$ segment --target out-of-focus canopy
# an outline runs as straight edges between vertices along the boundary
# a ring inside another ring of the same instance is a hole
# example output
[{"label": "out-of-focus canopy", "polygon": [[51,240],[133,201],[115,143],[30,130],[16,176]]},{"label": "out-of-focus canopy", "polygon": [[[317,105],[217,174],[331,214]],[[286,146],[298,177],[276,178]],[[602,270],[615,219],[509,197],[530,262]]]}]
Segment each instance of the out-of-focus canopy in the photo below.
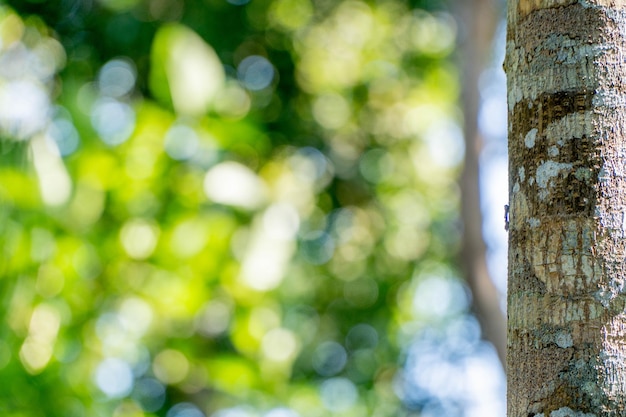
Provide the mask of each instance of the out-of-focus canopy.
[{"label": "out-of-focus canopy", "polygon": [[[457,34],[457,22],[435,2],[292,0],[104,0],[96,1],[16,1],[0,8],[0,265],[3,324],[0,328],[0,413],[17,416],[236,417],[396,416],[417,409],[425,414],[458,408],[476,396],[469,381],[492,353],[480,340],[480,328],[468,312],[471,301],[454,265],[458,241],[458,193],[455,177],[463,152],[459,122],[457,73],[450,61]],[[433,370],[432,361],[448,365]]]}]

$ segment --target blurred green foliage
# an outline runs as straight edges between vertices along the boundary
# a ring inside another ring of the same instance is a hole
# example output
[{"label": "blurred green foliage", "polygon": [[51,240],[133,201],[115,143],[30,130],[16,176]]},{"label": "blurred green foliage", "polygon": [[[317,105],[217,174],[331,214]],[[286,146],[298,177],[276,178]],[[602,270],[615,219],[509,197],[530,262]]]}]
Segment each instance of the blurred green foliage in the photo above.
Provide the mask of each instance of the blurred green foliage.
[{"label": "blurred green foliage", "polygon": [[398,390],[403,353],[418,328],[466,313],[469,302],[453,266],[458,243],[456,168],[462,154],[457,107],[457,74],[449,59],[455,47],[456,24],[449,14],[436,10],[437,2],[294,0],[183,0],[14,1],[0,8],[0,290],[3,324],[0,328],[0,413],[7,416],[234,417],[398,416],[403,412]]}]

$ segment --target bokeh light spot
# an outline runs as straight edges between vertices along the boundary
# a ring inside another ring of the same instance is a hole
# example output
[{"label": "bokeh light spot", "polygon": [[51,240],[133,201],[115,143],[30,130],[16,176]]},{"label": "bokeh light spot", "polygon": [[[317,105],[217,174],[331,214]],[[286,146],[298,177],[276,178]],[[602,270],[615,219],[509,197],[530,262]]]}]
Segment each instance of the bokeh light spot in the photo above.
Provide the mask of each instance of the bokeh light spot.
[{"label": "bokeh light spot", "polygon": [[326,94],[317,98],[313,104],[313,115],[316,121],[322,126],[328,129],[337,129],[346,124],[350,117],[350,113],[351,109],[349,104],[345,98],[338,94]]},{"label": "bokeh light spot", "polygon": [[281,328],[277,328],[269,331],[263,338],[261,348],[264,356],[271,360],[278,362],[283,362],[293,359],[297,353],[298,349],[298,344],[297,340],[292,332],[286,329]]},{"label": "bokeh light spot", "polygon": [[199,253],[203,248],[207,242],[210,231],[207,223],[195,218],[181,222],[181,223],[176,226],[171,237],[170,244],[171,250],[180,257],[185,258],[191,257]]},{"label": "bokeh light spot", "polygon": [[427,142],[430,154],[434,162],[443,167],[452,167],[457,165],[462,161],[465,151],[463,137],[460,127],[455,123],[448,121],[444,121],[432,125],[425,134],[425,138]]},{"label": "bokeh light spot", "polygon": [[121,59],[117,58],[107,62],[100,70],[98,77],[98,86],[101,94],[115,98],[120,98],[130,93],[135,85],[137,75],[135,67],[129,59]]},{"label": "bokeh light spot", "polygon": [[337,412],[344,411],[354,406],[358,398],[358,392],[354,384],[349,379],[339,377],[327,380],[320,386],[320,392],[324,406],[329,410]]},{"label": "bokeh light spot", "polygon": [[248,168],[241,164],[228,161],[215,166],[207,172],[204,181],[204,189],[207,196],[216,203],[237,206],[244,208],[252,209],[260,206],[265,201],[265,186],[258,176]]},{"label": "bokeh light spot", "polygon": [[50,298],[59,294],[63,288],[65,280],[64,276],[61,270],[54,266],[49,264],[45,264],[40,267],[37,275],[36,288],[37,292],[42,296],[46,298]]},{"label": "bokeh light spot", "polygon": [[32,229],[31,234],[31,259],[41,264],[56,252],[57,246],[54,236],[50,231],[44,228],[37,227]]},{"label": "bokeh light spot", "polygon": [[22,346],[19,353],[22,362],[29,373],[34,374],[41,372],[47,365],[52,355],[52,347],[48,344],[35,340],[27,339]]},{"label": "bokeh light spot", "polygon": [[91,114],[91,121],[94,128],[105,143],[111,146],[116,146],[128,140],[135,127],[135,113],[131,106],[125,103],[108,98],[101,98],[94,105]]},{"label": "bokeh light spot", "polygon": [[137,297],[132,297],[124,300],[121,305],[119,311],[119,320],[126,330],[135,337],[138,338],[144,335],[147,331],[153,319],[153,312],[150,304]]},{"label": "bokeh light spot", "polygon": [[71,196],[72,186],[72,180],[59,154],[57,149],[51,149],[50,142],[44,135],[36,135],[31,141],[31,145],[33,160],[39,181],[39,187],[42,199],[48,206],[61,206],[65,204]]},{"label": "bokeh light spot", "polygon": [[143,410],[147,412],[157,412],[163,405],[165,403],[166,395],[165,387],[158,380],[151,378],[146,378],[137,381],[132,394],[132,398],[138,403],[139,403]]},{"label": "bokeh light spot", "polygon": [[379,337],[375,328],[368,324],[363,323],[355,326],[350,329],[346,336],[346,346],[350,351],[354,351],[364,349],[373,349],[377,346]]},{"label": "bokeh light spot", "polygon": [[220,410],[215,413],[210,416],[212,417],[255,417],[258,415],[254,411],[249,408],[251,407],[241,406],[236,407],[227,408]]},{"label": "bokeh light spot", "polygon": [[[195,32],[182,24],[173,24],[163,26],[158,30],[154,40],[152,57],[151,88],[156,95],[171,100],[177,113],[193,116],[202,115],[207,111],[223,86],[225,78],[224,68],[214,49],[209,45]],[[170,91],[164,91],[168,86]]]},{"label": "bokeh light spot", "polygon": [[53,350],[61,323],[61,316],[58,310],[53,306],[46,304],[40,304],[34,310],[30,319],[28,336],[24,342],[20,350],[20,359],[29,373],[36,374],[42,371],[48,364],[52,356]]},{"label": "bokeh light spot", "polygon": [[212,337],[216,336],[226,331],[229,327],[231,316],[231,307],[223,301],[217,300],[211,300],[204,306],[197,317],[195,322],[197,331],[205,336]]},{"label": "bokeh light spot", "polygon": [[241,61],[237,68],[238,78],[248,90],[259,91],[269,86],[274,78],[275,72],[273,65],[264,57],[256,55],[252,55],[245,58]]},{"label": "bokeh light spot", "polygon": [[150,256],[156,247],[159,231],[158,227],[152,222],[142,219],[133,219],[125,223],[122,228],[120,234],[121,243],[125,251],[131,258],[138,259],[144,259]]},{"label": "bokeh light spot", "polygon": [[185,402],[181,403],[175,405],[167,412],[166,417],[205,417],[205,415],[199,408],[194,405],[190,403]]},{"label": "bokeh light spot", "polygon": [[301,252],[305,259],[312,264],[319,265],[326,263],[330,260],[334,253],[335,245],[334,240],[328,233],[320,231],[313,231],[315,232],[310,232],[303,236],[300,247],[301,247]]},{"label": "bokeh light spot", "polygon": [[479,113],[479,125],[481,133],[485,134],[489,138],[499,138],[506,137],[507,133],[507,128],[506,123],[494,123],[494,120],[507,120],[507,102],[506,93],[499,95],[493,94],[483,100]]},{"label": "bokeh light spot", "polygon": [[237,119],[244,117],[249,112],[252,103],[248,92],[240,86],[237,82],[232,81],[227,83],[223,89],[218,94],[215,103],[215,109],[222,117]]},{"label": "bokeh light spot", "polygon": [[289,240],[294,238],[298,231],[300,223],[300,219],[297,211],[292,205],[284,203],[278,203],[270,206],[263,214],[263,224],[266,232],[273,238],[280,240]]},{"label": "bokeh light spot", "polygon": [[[428,416],[451,415],[504,415],[505,407],[504,395],[505,384],[502,369],[496,359],[493,347],[480,340],[480,327],[474,317],[464,316],[451,320],[445,324],[425,328],[416,335],[407,353],[404,375],[397,380],[396,390],[401,399],[412,408],[423,408]],[[463,414],[458,407],[463,404]]]},{"label": "bokeh light spot", "polygon": [[337,374],[345,367],[347,360],[347,353],[343,346],[336,342],[328,341],[319,345],[315,351],[312,360],[312,365],[317,373],[323,376],[331,376]]},{"label": "bokeh light spot", "polygon": [[164,383],[169,384],[174,384],[182,381],[187,375],[189,371],[189,363],[185,355],[179,351],[171,349],[162,350],[154,359],[153,364],[153,372],[158,379]]},{"label": "bokeh light spot", "polygon": [[120,398],[124,397],[130,393],[133,387],[133,377],[131,368],[125,361],[115,358],[107,358],[98,365],[95,376],[95,382],[100,390],[109,397],[114,398]]},{"label": "bokeh light spot", "polygon": [[267,412],[264,416],[265,417],[299,417],[299,414],[295,411],[289,408],[279,407],[280,408],[275,408]]},{"label": "bokeh light spot", "polygon": [[120,403],[115,409],[112,414],[112,417],[145,417],[145,416],[140,406],[134,402],[126,400]]},{"label": "bokeh light spot", "polygon": [[270,18],[273,23],[288,30],[295,30],[304,25],[309,21],[313,14],[313,7],[309,0],[276,0],[271,3],[270,14]]},{"label": "bokeh light spot", "polygon": [[118,315],[111,313],[104,313],[97,319],[96,324],[96,333],[98,337],[101,341],[105,342],[116,335],[122,326],[120,321]]},{"label": "bokeh light spot", "polygon": [[373,149],[366,152],[359,161],[359,170],[362,176],[367,180],[373,183],[378,183],[387,178],[391,174],[393,173],[393,162],[386,151],[382,149]]},{"label": "bokeh light spot", "polygon": [[415,291],[413,302],[414,309],[420,316],[441,317],[462,312],[467,308],[469,300],[465,290],[462,284],[456,280],[433,277],[428,277],[419,283]]},{"label": "bokeh light spot", "polygon": [[132,147],[126,155],[125,164],[125,171],[128,176],[133,179],[148,179],[155,171],[155,165],[158,155],[155,151],[155,147],[143,146],[140,145]]},{"label": "bokeh light spot", "polygon": [[185,160],[191,158],[197,151],[199,147],[199,141],[198,136],[194,130],[188,126],[176,124],[167,131],[165,138],[164,147],[167,154],[175,160]]},{"label": "bokeh light spot", "polygon": [[47,133],[47,138],[51,139],[62,156],[66,156],[75,152],[79,144],[79,136],[77,131],[73,124],[69,120],[61,119],[56,119],[48,126]]},{"label": "bokeh light spot", "polygon": [[16,80],[3,85],[0,89],[0,129],[12,136],[19,139],[24,139],[28,138],[37,132],[43,129],[47,121],[47,117],[50,106],[49,99],[43,87],[35,81],[25,80]]},{"label": "bokeh light spot", "polygon": [[301,148],[289,158],[289,165],[299,180],[305,181],[310,183],[319,182],[321,186],[325,185],[326,181],[330,181],[332,177],[332,165],[325,155],[317,149],[310,147]]},{"label": "bokeh light spot", "polygon": [[280,323],[280,317],[277,311],[271,307],[260,306],[255,308],[251,311],[248,326],[248,330],[251,336],[257,339],[261,339],[270,330],[278,327]]},{"label": "bokeh light spot", "polygon": [[446,13],[431,14],[425,11],[417,10],[414,13],[410,36],[415,47],[423,53],[437,55],[444,55],[450,52],[454,46],[456,34],[456,23],[453,17]]},{"label": "bokeh light spot", "polygon": [[263,233],[257,233],[254,237],[248,248],[241,270],[241,278],[243,282],[251,288],[261,291],[267,291],[276,288],[283,280],[288,264],[293,252],[293,243],[290,241],[271,239],[271,245],[268,245],[268,241],[271,237]]}]

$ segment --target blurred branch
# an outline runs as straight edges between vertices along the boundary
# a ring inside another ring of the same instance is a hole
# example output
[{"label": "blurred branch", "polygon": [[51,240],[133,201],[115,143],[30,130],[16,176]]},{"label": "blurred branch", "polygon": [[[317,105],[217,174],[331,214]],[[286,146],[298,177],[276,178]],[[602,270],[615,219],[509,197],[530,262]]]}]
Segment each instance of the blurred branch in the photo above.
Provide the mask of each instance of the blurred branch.
[{"label": "blurred branch", "polygon": [[462,26],[460,52],[463,90],[462,99],[464,118],[465,157],[463,171],[459,182],[461,190],[461,218],[464,226],[461,259],[467,281],[473,295],[473,306],[483,331],[484,337],[494,345],[503,366],[506,367],[506,324],[504,315],[499,306],[499,294],[490,277],[486,262],[486,247],[482,233],[482,216],[480,204],[479,169],[479,158],[482,147],[482,140],[478,126],[478,114],[480,102],[479,85],[479,78],[489,58],[493,38],[498,21],[498,0],[474,0],[458,2],[456,11]]}]

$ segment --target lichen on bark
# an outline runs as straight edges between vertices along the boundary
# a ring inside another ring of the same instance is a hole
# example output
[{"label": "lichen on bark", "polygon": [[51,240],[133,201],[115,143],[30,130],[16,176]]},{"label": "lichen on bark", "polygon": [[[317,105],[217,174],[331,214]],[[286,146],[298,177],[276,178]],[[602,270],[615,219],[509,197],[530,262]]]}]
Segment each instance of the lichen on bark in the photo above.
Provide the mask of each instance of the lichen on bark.
[{"label": "lichen on bark", "polygon": [[626,231],[626,152],[624,148],[626,117],[626,20],[626,0],[514,0],[509,2],[505,69],[508,77],[510,214],[509,237],[508,339],[508,417],[548,416],[552,417],[623,416],[626,411],[626,316],[625,275]]}]

